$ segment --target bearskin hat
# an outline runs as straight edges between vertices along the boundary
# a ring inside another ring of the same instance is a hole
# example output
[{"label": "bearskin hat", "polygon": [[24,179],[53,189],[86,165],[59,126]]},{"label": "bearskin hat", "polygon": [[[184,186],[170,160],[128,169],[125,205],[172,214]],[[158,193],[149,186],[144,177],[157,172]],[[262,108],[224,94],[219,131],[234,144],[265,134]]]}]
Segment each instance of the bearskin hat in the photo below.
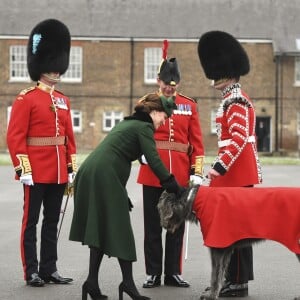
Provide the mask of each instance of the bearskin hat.
[{"label": "bearskin hat", "polygon": [[238,78],[243,75],[245,75],[249,72],[250,68],[248,56],[246,52],[238,41],[233,36],[228,33],[220,31],[210,31],[205,33],[200,37],[198,45],[198,55],[206,76],[208,79],[217,80],[228,78]]},{"label": "bearskin hat", "polygon": [[168,59],[167,58],[168,41],[164,39],[163,47],[162,51],[163,49],[162,61],[159,68],[158,72],[158,76],[161,80],[167,84],[174,85],[178,84],[180,80],[180,74],[179,67],[177,61],[175,57]]},{"label": "bearskin hat", "polygon": [[29,75],[33,81],[38,81],[43,73],[57,72],[61,74],[65,73],[69,65],[69,59],[71,40],[69,31],[65,24],[55,19],[47,19],[37,24],[33,29],[30,35],[27,48],[27,64]]},{"label": "bearskin hat", "polygon": [[178,64],[176,58],[171,58],[163,61],[161,64],[158,76],[159,78],[160,79],[166,83],[171,85],[175,85],[179,83],[180,79],[180,73]]}]

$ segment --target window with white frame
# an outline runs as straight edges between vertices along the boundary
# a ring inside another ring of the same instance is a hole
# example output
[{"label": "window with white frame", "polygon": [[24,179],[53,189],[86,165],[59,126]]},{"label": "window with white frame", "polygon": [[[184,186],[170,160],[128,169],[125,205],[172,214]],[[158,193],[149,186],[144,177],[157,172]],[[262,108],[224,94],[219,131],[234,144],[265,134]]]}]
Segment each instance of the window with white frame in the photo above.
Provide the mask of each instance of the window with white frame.
[{"label": "window with white frame", "polygon": [[295,85],[300,86],[300,56],[296,57],[295,58]]},{"label": "window with white frame", "polygon": [[30,81],[30,80],[27,69],[27,47],[23,45],[14,45],[9,47],[9,58],[10,72],[10,76],[9,80],[12,81],[19,82]]},{"label": "window with white frame", "polygon": [[145,48],[144,53],[144,82],[150,84],[156,83],[158,70],[161,62],[162,60],[162,49],[160,48],[150,47],[152,48]]},{"label": "window with white frame", "polygon": [[[13,45],[9,47],[10,71],[10,81],[15,82],[21,82],[30,81],[30,79],[27,68],[27,46],[23,45]],[[82,82],[82,47],[71,47],[70,51],[70,55],[69,66],[67,71],[62,77],[62,82]]]},{"label": "window with white frame", "polygon": [[70,48],[70,63],[67,71],[63,76],[62,74],[61,81],[64,82],[82,82],[82,47],[75,46]]},{"label": "window with white frame", "polygon": [[82,112],[79,110],[71,110],[71,115],[73,128],[74,132],[82,132]]},{"label": "window with white frame", "polygon": [[211,123],[210,121],[211,127],[210,125],[211,129],[211,133],[213,134],[216,134],[217,130],[216,132],[216,116],[218,109],[212,109],[211,112]]},{"label": "window with white frame", "polygon": [[123,119],[123,114],[122,112],[110,111],[105,111],[107,112],[103,112],[103,131],[109,131],[117,124]]}]

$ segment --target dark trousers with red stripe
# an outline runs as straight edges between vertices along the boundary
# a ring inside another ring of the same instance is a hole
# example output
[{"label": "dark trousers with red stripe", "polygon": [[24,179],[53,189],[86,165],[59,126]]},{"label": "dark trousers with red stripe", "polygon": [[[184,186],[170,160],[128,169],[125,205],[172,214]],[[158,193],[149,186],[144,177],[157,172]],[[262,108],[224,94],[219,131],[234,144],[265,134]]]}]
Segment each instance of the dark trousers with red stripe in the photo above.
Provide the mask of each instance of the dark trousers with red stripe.
[{"label": "dark trousers with red stripe", "polygon": [[[248,283],[249,280],[253,280],[254,278],[253,265],[253,250],[252,246],[251,246],[243,248],[237,249],[236,248],[233,252],[228,268],[226,276],[226,281],[230,281],[230,282],[239,284],[244,283]],[[248,186],[244,186],[246,187],[253,188],[253,184]]]},{"label": "dark trousers with red stripe", "polygon": [[[146,274],[151,275],[162,275],[163,256],[162,235],[162,228],[160,225],[160,219],[157,207],[160,195],[162,194],[163,190],[162,188],[147,186],[143,185],[143,189],[144,233],[144,252],[145,258]],[[185,224],[184,224],[173,233],[166,232],[165,243],[164,271],[165,275],[182,274],[182,249]]]},{"label": "dark trousers with red stripe", "polygon": [[226,277],[226,281],[229,281],[233,283],[248,283],[249,280],[253,280],[254,279],[253,268],[253,252],[252,246],[247,247],[238,249],[235,249],[231,257],[230,263],[228,269]]},{"label": "dark trousers with red stripe", "polygon": [[[29,279],[31,274],[37,273],[41,276],[47,276],[56,271],[57,251],[57,227],[60,215],[62,201],[66,184],[46,184],[36,183],[32,186],[28,186],[24,185],[24,201],[22,225],[21,238],[21,254],[24,272],[24,276],[25,280]],[[37,226],[39,219],[40,211],[43,203],[43,215],[41,231],[40,256],[40,261],[38,264],[37,249]]]}]

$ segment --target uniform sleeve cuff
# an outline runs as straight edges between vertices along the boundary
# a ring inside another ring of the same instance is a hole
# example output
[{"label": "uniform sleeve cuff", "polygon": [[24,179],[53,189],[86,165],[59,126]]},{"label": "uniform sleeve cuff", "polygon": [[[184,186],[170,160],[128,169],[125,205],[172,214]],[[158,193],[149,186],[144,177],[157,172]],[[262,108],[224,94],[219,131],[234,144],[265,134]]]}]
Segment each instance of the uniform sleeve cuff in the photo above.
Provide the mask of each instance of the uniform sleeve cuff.
[{"label": "uniform sleeve cuff", "polygon": [[215,170],[222,175],[224,175],[226,173],[226,169],[220,164],[222,163],[217,162],[213,165],[213,169]]}]

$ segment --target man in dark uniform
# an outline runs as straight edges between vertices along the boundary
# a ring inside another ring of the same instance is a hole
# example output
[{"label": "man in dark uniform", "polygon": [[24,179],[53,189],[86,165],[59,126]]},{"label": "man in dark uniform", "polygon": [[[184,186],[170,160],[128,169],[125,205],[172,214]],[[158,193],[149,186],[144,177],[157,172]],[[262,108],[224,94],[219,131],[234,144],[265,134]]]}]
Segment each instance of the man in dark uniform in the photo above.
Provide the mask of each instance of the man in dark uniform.
[{"label": "man in dark uniform", "polygon": [[[202,178],[204,150],[197,106],[197,103],[192,99],[177,92],[180,80],[180,73],[178,64],[176,58],[167,59],[167,50],[168,42],[164,40],[163,57],[158,73],[157,82],[159,86],[158,94],[167,97],[175,97],[175,102],[178,108],[173,111],[173,115],[161,126],[156,131],[154,136],[159,154],[162,160],[169,171],[174,174],[175,178],[182,186],[187,187],[190,181],[201,185]],[[147,277],[143,285],[144,288],[152,288],[160,285],[163,265],[162,231],[157,206],[160,196],[163,191],[159,181],[146,162],[141,165],[137,182],[143,185],[144,223],[145,230],[144,243],[144,248],[146,271]],[[179,287],[189,287],[189,283],[181,277],[182,271],[182,253],[183,239],[185,228],[184,224],[173,233],[167,232],[166,236],[164,262],[164,274],[165,272],[164,284]]]},{"label": "man in dark uniform", "polygon": [[[14,101],[7,133],[7,144],[16,173],[16,178],[24,185],[24,202],[21,235],[21,255],[24,272],[24,278],[29,286],[40,287],[49,282],[64,284],[74,281],[70,278],[65,278],[59,275],[56,264],[57,258],[57,226],[60,214],[62,200],[67,183],[72,181],[76,171],[76,149],[71,119],[70,102],[66,96],[54,89],[55,84],[60,80],[60,76],[67,70],[69,62],[69,55],[71,39],[68,28],[58,20],[48,19],[36,25],[30,35],[27,52],[27,62],[29,74],[33,81],[37,81],[37,85],[21,92]],[[38,263],[36,240],[36,228],[42,203],[43,205],[43,219],[41,233],[40,260]]]}]

